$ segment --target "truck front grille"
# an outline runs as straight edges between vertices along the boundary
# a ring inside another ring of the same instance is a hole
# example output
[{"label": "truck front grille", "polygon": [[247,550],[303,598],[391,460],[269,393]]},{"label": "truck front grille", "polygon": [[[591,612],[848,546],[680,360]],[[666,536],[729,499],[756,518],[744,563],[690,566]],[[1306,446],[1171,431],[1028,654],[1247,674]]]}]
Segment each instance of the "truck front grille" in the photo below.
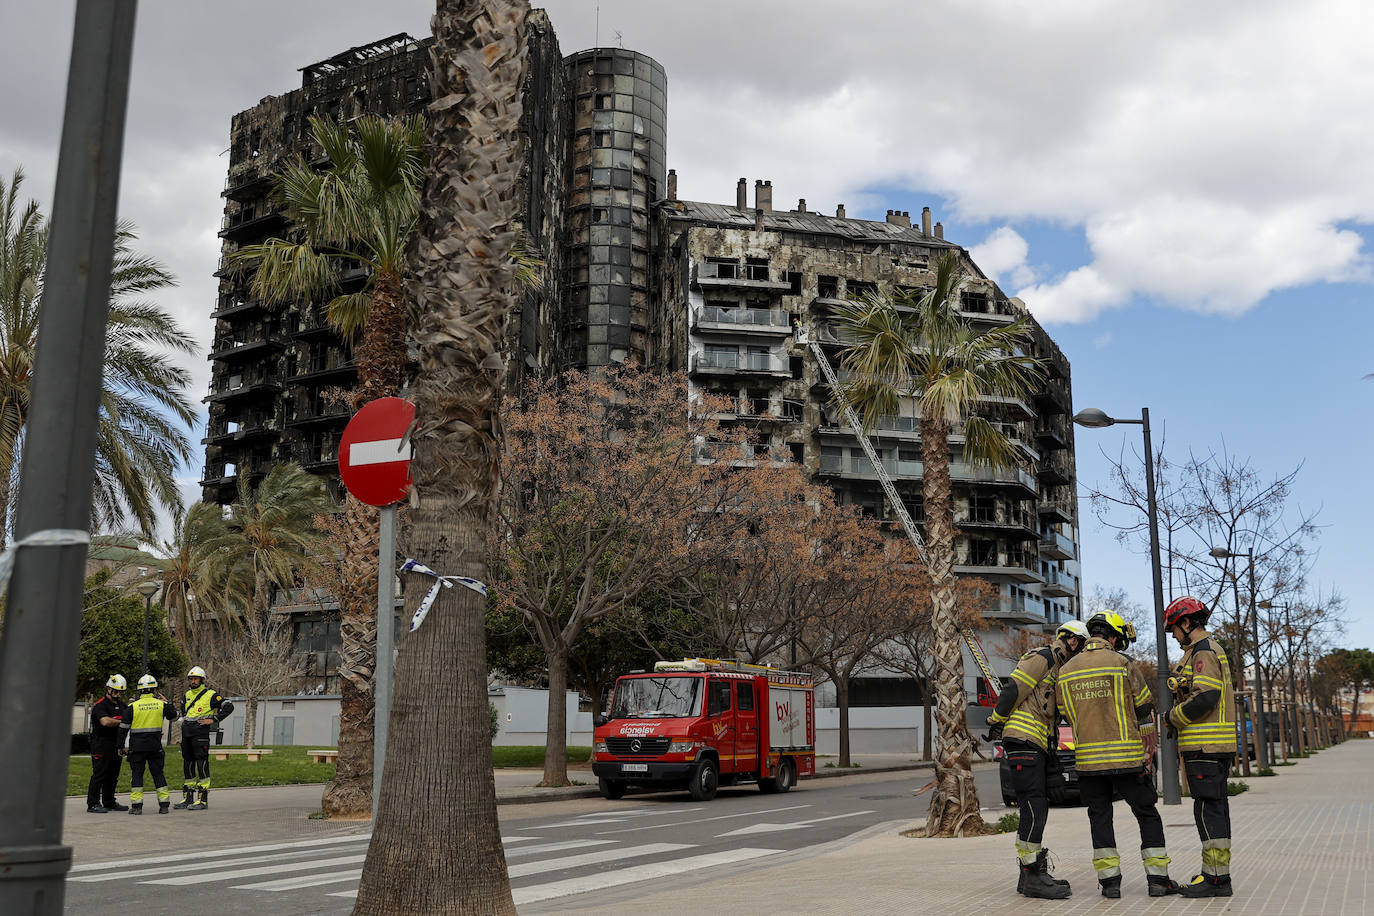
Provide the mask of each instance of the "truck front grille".
[{"label": "truck front grille", "polygon": [[638,738],[616,737],[610,737],[606,739],[608,753],[617,756],[649,756],[662,754],[668,751],[671,739],[667,737],[642,737]]}]

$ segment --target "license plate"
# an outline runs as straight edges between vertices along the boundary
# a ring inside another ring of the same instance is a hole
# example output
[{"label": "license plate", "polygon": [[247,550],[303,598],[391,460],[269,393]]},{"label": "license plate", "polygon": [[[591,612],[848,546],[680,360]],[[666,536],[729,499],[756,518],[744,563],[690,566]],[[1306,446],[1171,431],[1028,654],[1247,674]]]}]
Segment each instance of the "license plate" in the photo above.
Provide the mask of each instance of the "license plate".
[{"label": "license plate", "polygon": [[622,765],[622,772],[626,772],[647,773],[649,768],[647,764],[626,763]]}]

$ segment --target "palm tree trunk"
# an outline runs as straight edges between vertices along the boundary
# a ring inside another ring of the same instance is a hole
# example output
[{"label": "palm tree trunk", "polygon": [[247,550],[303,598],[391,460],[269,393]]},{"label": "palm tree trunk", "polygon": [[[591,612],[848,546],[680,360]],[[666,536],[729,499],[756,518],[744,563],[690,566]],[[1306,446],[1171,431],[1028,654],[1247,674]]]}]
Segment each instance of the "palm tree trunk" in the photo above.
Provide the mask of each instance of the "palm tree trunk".
[{"label": "palm tree trunk", "polygon": [[[412,394],[416,405],[410,522],[400,537],[406,553],[443,575],[486,576],[488,534],[499,489],[501,442],[498,408],[505,378],[500,350],[514,298],[514,274],[509,258],[518,212],[516,192],[523,159],[520,94],[525,70],[527,0],[439,0],[433,19],[431,153],[418,230],[408,255],[417,319],[411,333],[419,353],[419,370]],[[386,770],[354,914],[515,914],[496,814],[487,695],[483,597],[462,586],[442,589],[423,624],[401,641],[396,670]],[[427,578],[411,573],[406,603],[411,610],[431,583]]]},{"label": "palm tree trunk", "polygon": [[964,685],[964,668],[955,598],[953,566],[954,538],[948,444],[949,423],[944,417],[925,416],[921,421],[921,439],[923,459],[923,489],[932,593],[932,615],[937,734],[936,747],[936,782],[926,828],[927,836],[953,836],[981,833],[983,827],[971,766],[972,747],[966,721],[967,695]]},{"label": "palm tree trunk", "polygon": [[326,817],[365,818],[371,814],[374,752],[374,680],[377,627],[376,610],[377,585],[378,511],[349,496],[346,501],[342,529],[346,562],[342,563],[336,587],[340,606],[341,657],[339,667],[341,699],[337,765],[334,779],[325,786],[321,804]]},{"label": "palm tree trunk", "polygon": [[540,786],[568,786],[566,737],[567,733],[567,707],[566,698],[568,686],[569,648],[561,644],[555,648],[546,652],[548,671],[548,702],[544,772]]},{"label": "palm tree trunk", "polygon": [[922,760],[927,761],[932,759],[933,738],[932,730],[931,682],[929,678],[922,678],[923,717],[923,741]]},{"label": "palm tree trunk", "polygon": [[[7,545],[9,540],[8,521],[8,512],[12,498],[11,485],[11,479],[14,469],[17,441],[16,437],[4,444],[0,451],[0,473],[0,545]],[[8,412],[14,408],[7,407],[3,409]],[[0,420],[8,427],[11,423]],[[16,420],[14,426],[18,425]]]},{"label": "palm tree trunk", "polygon": [[[326,817],[367,818],[372,808],[375,707],[376,638],[378,623],[376,610],[379,527],[379,511],[349,496],[345,502],[343,525],[345,561],[337,595],[340,608],[341,704],[338,756],[335,776],[322,793],[322,807]],[[377,275],[361,340],[354,354],[360,382],[349,398],[354,410],[378,398],[396,395],[404,381],[406,367],[405,312],[399,277],[387,272]]]}]

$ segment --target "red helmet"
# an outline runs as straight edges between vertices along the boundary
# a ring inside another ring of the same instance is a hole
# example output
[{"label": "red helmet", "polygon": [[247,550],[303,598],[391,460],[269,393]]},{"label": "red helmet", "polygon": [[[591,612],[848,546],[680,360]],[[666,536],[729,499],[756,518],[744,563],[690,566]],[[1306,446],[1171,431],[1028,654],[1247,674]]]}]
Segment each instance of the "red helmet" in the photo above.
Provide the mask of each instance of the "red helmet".
[{"label": "red helmet", "polygon": [[1165,611],[1164,624],[1166,629],[1170,628],[1185,618],[1199,615],[1204,623],[1210,615],[1210,611],[1200,600],[1193,597],[1186,596],[1177,599],[1170,603]]}]

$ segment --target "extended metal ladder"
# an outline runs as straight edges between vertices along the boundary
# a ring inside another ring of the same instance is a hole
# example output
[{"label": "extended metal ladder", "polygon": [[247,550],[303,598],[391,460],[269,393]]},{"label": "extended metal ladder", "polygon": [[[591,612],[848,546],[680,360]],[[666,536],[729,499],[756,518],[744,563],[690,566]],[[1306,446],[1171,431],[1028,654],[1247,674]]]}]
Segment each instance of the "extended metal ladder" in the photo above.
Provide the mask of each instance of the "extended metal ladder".
[{"label": "extended metal ladder", "polygon": [[[903,503],[889,474],[879,459],[852,406],[841,395],[839,399],[844,418],[873,466],[888,501],[922,562],[929,566],[929,555],[914,522]],[[991,699],[996,700],[1001,682],[993,672],[981,644],[970,629],[962,627],[961,634],[971,654],[984,676]],[[818,341],[806,341],[832,390],[838,395],[842,391],[836,374]]]}]

